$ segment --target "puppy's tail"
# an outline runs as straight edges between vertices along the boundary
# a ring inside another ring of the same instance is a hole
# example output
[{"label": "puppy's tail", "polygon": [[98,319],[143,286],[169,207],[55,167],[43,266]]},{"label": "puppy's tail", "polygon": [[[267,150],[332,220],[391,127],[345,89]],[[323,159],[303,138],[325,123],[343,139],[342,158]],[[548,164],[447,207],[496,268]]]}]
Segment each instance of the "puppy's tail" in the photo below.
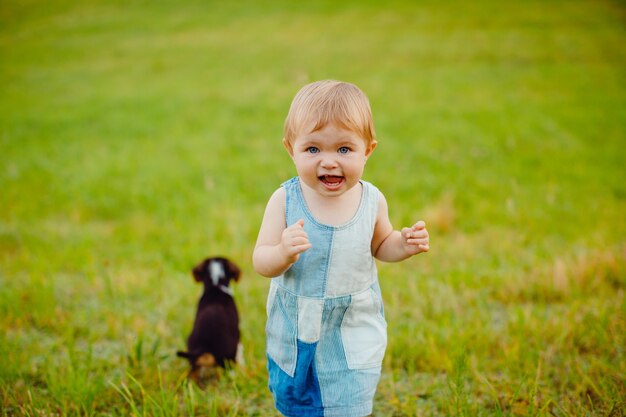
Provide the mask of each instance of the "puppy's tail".
[{"label": "puppy's tail", "polygon": [[182,351],[177,351],[177,356],[182,358],[191,359],[193,358],[193,354],[192,356],[190,353]]}]

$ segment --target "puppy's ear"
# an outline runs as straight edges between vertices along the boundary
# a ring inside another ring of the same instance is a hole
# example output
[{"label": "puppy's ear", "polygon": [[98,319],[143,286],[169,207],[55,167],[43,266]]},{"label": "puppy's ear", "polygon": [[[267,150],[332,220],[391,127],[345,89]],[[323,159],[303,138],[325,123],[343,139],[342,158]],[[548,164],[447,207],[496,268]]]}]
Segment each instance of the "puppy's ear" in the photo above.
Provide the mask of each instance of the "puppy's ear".
[{"label": "puppy's ear", "polygon": [[196,282],[204,282],[205,276],[206,278],[207,270],[206,266],[209,259],[205,259],[197,265],[192,269],[192,274]]},{"label": "puppy's ear", "polygon": [[226,272],[227,276],[236,281],[238,281],[240,277],[241,273],[241,271],[238,266],[229,260],[226,260]]}]

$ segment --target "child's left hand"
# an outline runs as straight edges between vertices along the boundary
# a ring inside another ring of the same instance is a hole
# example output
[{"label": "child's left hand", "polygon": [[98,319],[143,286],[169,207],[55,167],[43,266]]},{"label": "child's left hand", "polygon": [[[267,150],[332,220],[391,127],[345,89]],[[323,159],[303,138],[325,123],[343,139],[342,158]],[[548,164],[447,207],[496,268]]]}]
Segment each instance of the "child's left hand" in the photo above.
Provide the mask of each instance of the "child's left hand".
[{"label": "child's left hand", "polygon": [[429,251],[429,234],[426,228],[425,222],[420,220],[411,227],[406,227],[401,230],[402,240],[403,247],[404,247],[408,254],[413,255]]}]

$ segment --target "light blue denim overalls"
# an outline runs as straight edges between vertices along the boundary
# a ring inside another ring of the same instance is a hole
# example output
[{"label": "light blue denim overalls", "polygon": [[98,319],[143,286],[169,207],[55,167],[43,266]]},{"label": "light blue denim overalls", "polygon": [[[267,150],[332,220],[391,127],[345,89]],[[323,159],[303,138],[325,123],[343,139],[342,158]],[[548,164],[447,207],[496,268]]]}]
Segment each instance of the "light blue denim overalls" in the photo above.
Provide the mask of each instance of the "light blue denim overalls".
[{"label": "light blue denim overalls", "polygon": [[268,321],[266,325],[269,383],[278,410],[286,416],[325,416],[358,417],[370,414],[387,342],[386,326],[375,261],[371,252],[371,244],[379,202],[379,190],[369,182],[361,181],[363,189],[360,205],[354,217],[343,225],[334,227],[318,223],[307,208],[300,186],[299,178],[295,177],[282,184],[286,192],[286,223],[290,225],[302,219],[312,247],[301,255],[298,261],[282,275],[272,279],[267,302]]}]

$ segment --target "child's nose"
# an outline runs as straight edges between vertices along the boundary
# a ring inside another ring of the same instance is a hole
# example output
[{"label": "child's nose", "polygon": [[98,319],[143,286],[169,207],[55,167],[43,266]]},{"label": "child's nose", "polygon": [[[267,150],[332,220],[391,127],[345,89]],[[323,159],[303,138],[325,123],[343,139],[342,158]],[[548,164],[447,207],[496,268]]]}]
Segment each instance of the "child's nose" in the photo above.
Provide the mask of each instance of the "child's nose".
[{"label": "child's nose", "polygon": [[333,168],[337,166],[337,163],[335,158],[333,154],[326,154],[322,156],[321,163],[320,163],[323,168]]}]

